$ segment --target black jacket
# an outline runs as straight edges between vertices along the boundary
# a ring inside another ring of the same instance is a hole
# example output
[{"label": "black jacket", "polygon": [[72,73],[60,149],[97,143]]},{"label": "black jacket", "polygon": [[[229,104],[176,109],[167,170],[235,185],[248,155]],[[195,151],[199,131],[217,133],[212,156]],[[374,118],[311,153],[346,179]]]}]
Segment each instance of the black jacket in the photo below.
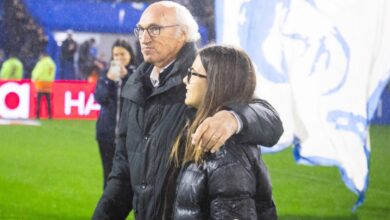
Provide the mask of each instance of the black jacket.
[{"label": "black jacket", "polygon": [[[185,95],[185,87],[182,81],[186,74],[187,69],[192,65],[196,55],[195,43],[187,43],[180,51],[175,62],[160,75],[160,87],[152,89],[149,76],[153,66],[147,63],[141,64],[137,70],[130,78],[126,84],[122,94],[124,98],[122,113],[119,126],[119,136],[112,169],[107,186],[95,210],[93,219],[125,219],[130,210],[134,210],[136,218],[146,220],[161,219],[164,187],[165,178],[169,168],[168,163],[168,156],[174,141],[184,126],[185,120],[184,112],[186,108],[184,103]],[[239,106],[239,114],[245,123],[242,133],[245,134],[246,126],[256,124],[261,124],[269,130],[278,130],[266,138],[268,143],[276,143],[283,131],[279,117],[273,110],[269,110],[266,106],[254,105],[257,107],[266,109],[262,115],[257,114],[250,109]],[[256,128],[249,127],[257,131],[260,126]],[[243,135],[243,139],[251,139]],[[258,122],[253,124],[252,119]]]},{"label": "black jacket", "polygon": [[[177,220],[227,219],[264,220],[277,220],[276,209],[272,197],[272,189],[267,170],[259,155],[260,149],[255,145],[251,145],[241,144],[241,139],[237,136],[232,136],[219,151],[214,154],[206,153],[203,162],[199,164],[193,163],[188,163],[184,165],[179,174],[176,182],[177,184],[175,193],[166,196],[175,196],[173,207],[170,212],[172,212],[172,219]],[[185,147],[183,139],[181,147]],[[172,201],[170,198],[166,201]]]},{"label": "black jacket", "polygon": [[[114,143],[115,141],[115,130],[116,124],[117,106],[119,83],[109,79],[106,76],[107,71],[105,71],[99,79],[96,86],[94,93],[94,97],[97,103],[101,104],[101,107],[97,121],[96,126],[96,139],[103,142]],[[131,65],[127,67],[128,75],[122,79],[121,88],[125,84],[130,75],[134,72],[135,67]],[[119,103],[123,103],[123,98],[121,98]]]}]

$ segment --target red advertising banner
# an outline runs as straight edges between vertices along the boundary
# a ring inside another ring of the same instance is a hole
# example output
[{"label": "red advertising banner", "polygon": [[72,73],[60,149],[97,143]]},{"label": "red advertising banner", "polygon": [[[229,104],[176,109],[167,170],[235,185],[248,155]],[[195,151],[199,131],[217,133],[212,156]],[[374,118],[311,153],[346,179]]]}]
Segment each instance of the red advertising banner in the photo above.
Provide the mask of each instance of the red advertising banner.
[{"label": "red advertising banner", "polygon": [[[101,106],[95,102],[93,94],[95,84],[84,81],[55,81],[52,86],[51,103],[52,113],[53,119],[96,119]],[[19,118],[23,119],[34,118],[36,117],[37,102],[37,94],[33,83],[29,80],[15,81],[0,81],[0,118],[5,118],[14,119]],[[41,118],[45,118],[48,116],[46,99],[42,98],[40,111]]]}]

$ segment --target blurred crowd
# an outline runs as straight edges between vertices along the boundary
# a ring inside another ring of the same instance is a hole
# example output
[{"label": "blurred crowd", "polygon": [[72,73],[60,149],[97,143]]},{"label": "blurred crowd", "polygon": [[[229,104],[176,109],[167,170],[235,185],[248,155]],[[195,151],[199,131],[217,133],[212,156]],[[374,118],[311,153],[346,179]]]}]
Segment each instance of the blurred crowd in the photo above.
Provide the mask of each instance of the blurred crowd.
[{"label": "blurred crowd", "polygon": [[[4,34],[5,41],[4,48],[0,50],[0,63],[1,67],[0,78],[5,79],[31,79],[31,74],[35,65],[37,64],[42,54],[46,51],[46,47],[48,43],[48,36],[45,32],[43,27],[35,21],[33,17],[27,11],[23,1],[19,0],[4,1],[2,20],[5,31]],[[94,46],[95,39],[90,39],[80,45],[79,50],[77,44],[72,37],[72,33],[68,32],[68,37],[62,43],[60,55],[60,74],[59,79],[87,79],[91,73],[97,74],[100,70],[104,68],[104,63],[96,58],[96,49]],[[76,73],[75,56],[78,51],[79,55],[78,65],[80,74],[77,77]]]},{"label": "blurred crowd", "polygon": [[43,27],[37,24],[32,17],[27,11],[24,4],[19,0],[4,1],[4,11],[3,18],[5,33],[4,35],[6,44],[4,46],[4,54],[9,56],[11,55],[21,60],[24,65],[24,78],[31,78],[31,72],[36,62],[38,61],[40,53],[44,50],[48,42],[48,38],[44,31]]}]

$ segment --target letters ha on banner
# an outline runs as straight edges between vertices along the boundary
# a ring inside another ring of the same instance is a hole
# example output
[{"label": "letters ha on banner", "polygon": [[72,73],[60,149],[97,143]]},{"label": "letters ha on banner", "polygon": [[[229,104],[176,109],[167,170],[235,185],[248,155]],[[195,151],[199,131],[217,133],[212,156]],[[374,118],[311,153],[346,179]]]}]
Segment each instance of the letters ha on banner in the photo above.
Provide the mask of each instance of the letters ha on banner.
[{"label": "letters ha on banner", "polygon": [[[54,119],[96,119],[101,106],[95,102],[93,92],[96,85],[83,81],[54,81],[52,88],[51,102]],[[20,81],[0,81],[0,118],[15,119],[31,119],[35,118],[36,108],[36,93],[33,82],[25,80]],[[42,99],[41,106],[41,118],[47,117],[46,99]]]},{"label": "letters ha on banner", "polygon": [[369,0],[353,1],[323,0],[285,0],[281,1],[257,0],[216,0],[216,14],[217,42],[236,45],[244,49],[251,57],[256,68],[258,82],[257,95],[271,102],[279,112],[284,125],[285,131],[278,145],[270,150],[278,151],[290,146],[294,147],[294,158],[298,163],[312,165],[337,166],[346,186],[358,195],[354,210],[363,202],[368,185],[370,146],[368,131],[370,122],[381,94],[390,77],[390,3],[386,0],[371,1]]}]

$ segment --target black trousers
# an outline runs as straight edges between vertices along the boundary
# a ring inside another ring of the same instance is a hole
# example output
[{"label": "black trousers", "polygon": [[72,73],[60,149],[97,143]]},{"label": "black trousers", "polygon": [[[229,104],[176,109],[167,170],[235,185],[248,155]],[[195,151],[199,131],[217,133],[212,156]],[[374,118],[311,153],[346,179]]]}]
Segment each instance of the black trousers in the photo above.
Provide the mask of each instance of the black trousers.
[{"label": "black trousers", "polygon": [[44,96],[46,98],[48,113],[50,120],[52,117],[51,104],[50,97],[50,93],[42,92],[38,92],[37,101],[36,118],[39,119],[40,117],[40,109],[42,96]]},{"label": "black trousers", "polygon": [[111,171],[115,152],[115,144],[110,142],[98,141],[99,149],[103,167],[103,174],[104,180],[103,178],[104,188],[105,188],[107,184],[108,176]]}]

